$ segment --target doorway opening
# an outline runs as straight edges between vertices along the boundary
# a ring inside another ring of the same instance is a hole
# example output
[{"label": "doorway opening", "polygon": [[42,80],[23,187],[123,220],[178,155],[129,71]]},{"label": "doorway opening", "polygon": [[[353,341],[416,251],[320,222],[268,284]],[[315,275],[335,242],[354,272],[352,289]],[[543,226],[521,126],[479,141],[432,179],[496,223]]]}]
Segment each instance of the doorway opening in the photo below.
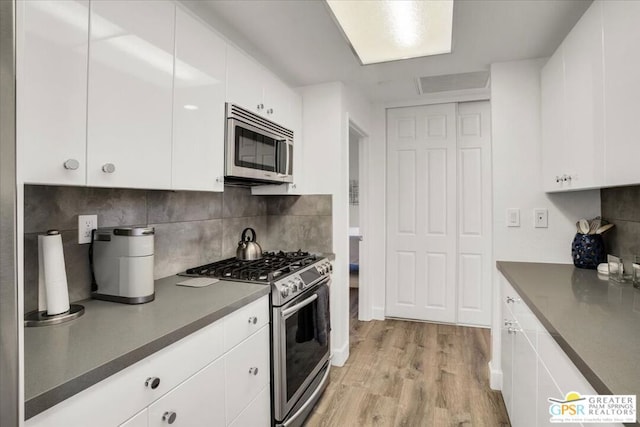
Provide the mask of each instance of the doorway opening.
[{"label": "doorway opening", "polygon": [[366,164],[365,165],[366,136],[353,122],[349,122],[349,299],[349,308],[350,320],[355,321],[362,317],[363,295],[363,289],[366,285],[363,265],[366,261],[363,237],[365,228],[366,198],[366,193],[360,190],[367,188],[364,184]]}]

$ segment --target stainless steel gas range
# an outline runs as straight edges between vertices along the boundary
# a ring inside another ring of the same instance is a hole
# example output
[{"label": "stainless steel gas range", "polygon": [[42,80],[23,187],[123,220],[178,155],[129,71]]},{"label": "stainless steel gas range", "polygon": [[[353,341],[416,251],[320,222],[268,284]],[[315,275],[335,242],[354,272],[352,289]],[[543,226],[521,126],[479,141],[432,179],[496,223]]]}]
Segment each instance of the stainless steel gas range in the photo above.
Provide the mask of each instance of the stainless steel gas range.
[{"label": "stainless steel gas range", "polygon": [[330,357],[329,287],[331,280],[332,264],[324,257],[300,251],[294,252],[265,252],[260,260],[242,261],[233,258],[189,269],[185,275],[209,276],[227,280],[260,283],[271,286],[272,386],[273,424],[277,426],[301,426],[326,387],[329,375]]}]

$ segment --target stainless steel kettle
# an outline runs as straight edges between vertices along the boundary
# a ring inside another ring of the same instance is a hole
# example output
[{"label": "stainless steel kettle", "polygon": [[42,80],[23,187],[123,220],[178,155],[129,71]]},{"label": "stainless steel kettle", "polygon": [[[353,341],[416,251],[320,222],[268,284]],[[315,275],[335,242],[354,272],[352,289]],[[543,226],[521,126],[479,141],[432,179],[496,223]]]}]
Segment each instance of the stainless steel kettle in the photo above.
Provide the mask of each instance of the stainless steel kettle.
[{"label": "stainless steel kettle", "polygon": [[[256,241],[256,234],[254,229],[250,228],[247,228],[242,231],[241,239],[238,244],[238,247],[236,251],[236,258],[240,260],[248,261],[257,260],[262,258],[262,250],[260,246]],[[247,235],[250,231],[251,236]]]}]

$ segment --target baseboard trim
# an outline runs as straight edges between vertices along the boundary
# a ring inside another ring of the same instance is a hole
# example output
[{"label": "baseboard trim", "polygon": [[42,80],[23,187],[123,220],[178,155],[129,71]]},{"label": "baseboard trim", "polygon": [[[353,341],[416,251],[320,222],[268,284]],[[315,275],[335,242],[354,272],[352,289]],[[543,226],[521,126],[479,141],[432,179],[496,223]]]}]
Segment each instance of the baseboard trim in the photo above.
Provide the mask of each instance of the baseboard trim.
[{"label": "baseboard trim", "polygon": [[494,390],[502,390],[503,380],[503,374],[501,369],[496,369],[492,366],[492,362],[489,362],[488,367],[489,371],[490,383],[490,388]]},{"label": "baseboard trim", "polygon": [[372,310],[372,319],[377,320],[384,320],[385,318],[385,311],[384,307],[373,307]]},{"label": "baseboard trim", "polygon": [[347,341],[341,348],[337,349],[332,349],[332,358],[331,363],[333,366],[342,367],[346,362],[349,356],[349,342]]}]

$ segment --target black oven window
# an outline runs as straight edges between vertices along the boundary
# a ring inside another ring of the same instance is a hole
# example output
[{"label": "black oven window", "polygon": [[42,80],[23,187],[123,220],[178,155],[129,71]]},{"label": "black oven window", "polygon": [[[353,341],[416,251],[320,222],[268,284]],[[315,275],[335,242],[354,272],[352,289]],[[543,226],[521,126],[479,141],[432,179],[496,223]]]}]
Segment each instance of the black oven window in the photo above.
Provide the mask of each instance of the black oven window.
[{"label": "black oven window", "polygon": [[315,309],[316,301],[303,307],[296,313],[286,319],[286,365],[287,401],[289,401],[312,371],[329,351],[328,344],[322,345],[314,338],[313,327],[313,312]]},{"label": "black oven window", "polygon": [[248,129],[243,128],[240,126],[236,126],[235,133],[235,148],[236,155],[235,162],[236,166],[246,167],[265,171],[276,172],[276,149],[277,143],[275,139],[257,133]]}]

